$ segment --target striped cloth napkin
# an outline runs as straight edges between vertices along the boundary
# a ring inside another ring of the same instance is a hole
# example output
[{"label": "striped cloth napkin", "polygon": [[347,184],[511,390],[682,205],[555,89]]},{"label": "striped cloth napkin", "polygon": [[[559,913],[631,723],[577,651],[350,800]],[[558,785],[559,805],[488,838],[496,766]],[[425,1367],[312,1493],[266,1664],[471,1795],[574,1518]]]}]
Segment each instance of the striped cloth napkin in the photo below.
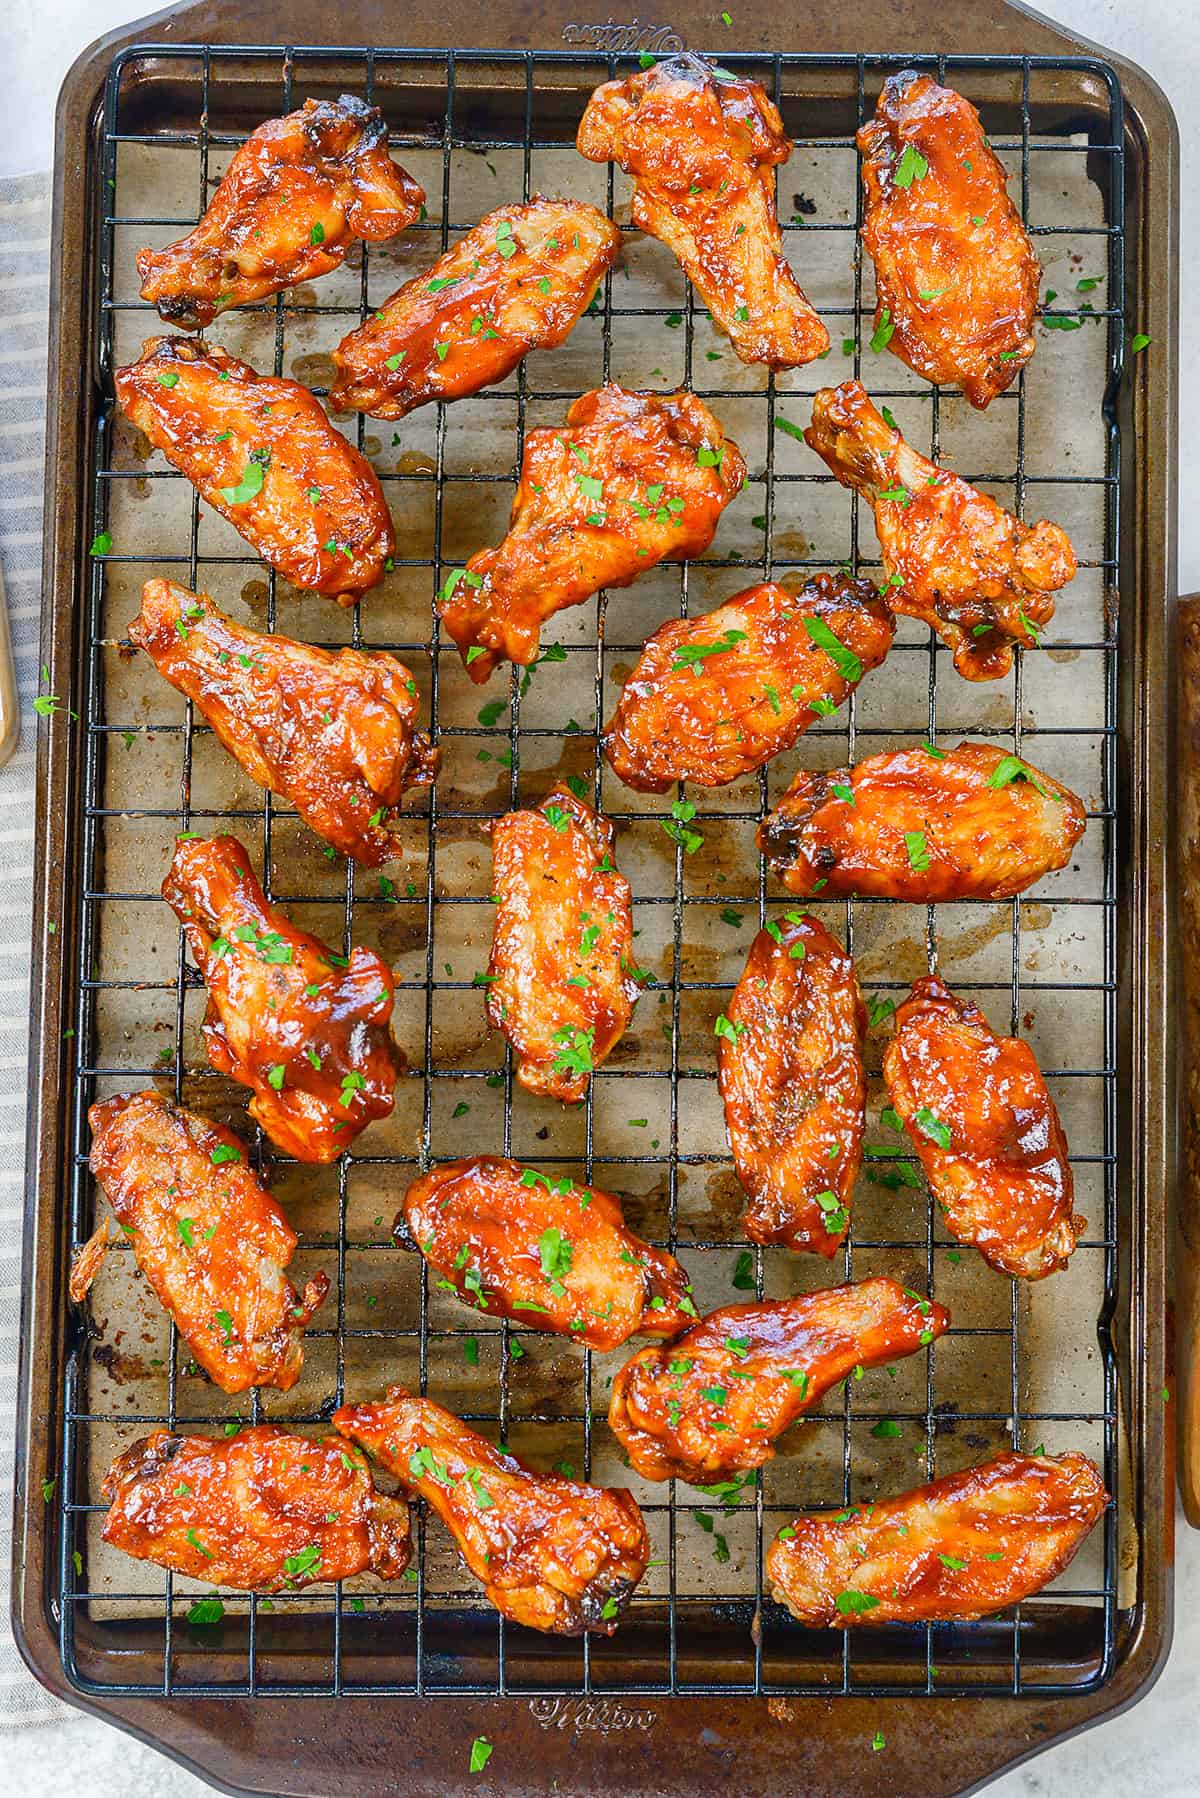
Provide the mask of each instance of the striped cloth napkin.
[{"label": "striped cloth napkin", "polygon": [[0,1129],[0,1731],[56,1720],[71,1714],[27,1673],[8,1631],[15,1398],[20,1291],[35,765],[34,696],[37,690],[48,298],[50,175],[38,174],[0,181],[0,469],[0,562],[6,587],[21,700],[22,737],[14,758],[0,772]]}]

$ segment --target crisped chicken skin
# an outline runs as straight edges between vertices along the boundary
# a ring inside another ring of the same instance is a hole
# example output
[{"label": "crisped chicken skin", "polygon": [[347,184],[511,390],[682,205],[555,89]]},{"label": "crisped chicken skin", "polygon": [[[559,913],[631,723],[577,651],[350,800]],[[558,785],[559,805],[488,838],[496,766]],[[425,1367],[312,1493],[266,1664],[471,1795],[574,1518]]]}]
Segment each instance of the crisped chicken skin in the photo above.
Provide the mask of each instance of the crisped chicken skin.
[{"label": "crisped chicken skin", "polygon": [[634,180],[632,219],[639,228],[662,240],[673,252],[742,360],[780,368],[801,366],[826,352],[829,336],[783,257],[774,193],[774,168],[788,159],[792,149],[777,108],[757,82],[728,75],[697,56],[684,53],[625,79],[604,84],[592,94],[578,130],[577,147],[590,161],[616,161]]},{"label": "crisped chicken skin", "polygon": [[508,813],[492,825],[495,908],[494,933],[487,975],[487,1013],[490,1024],[506,1036],[518,1057],[517,1078],[531,1093],[577,1104],[585,1098],[592,1072],[606,1059],[627,1028],[640,987],[634,976],[631,890],[613,863],[614,827],[565,788],[555,788],[538,807]]},{"label": "crisped chicken skin", "polygon": [[977,1005],[954,996],[935,974],[918,980],[896,1014],[896,1032],[885,1054],[884,1074],[892,1104],[904,1123],[949,1230],[960,1242],[978,1248],[989,1265],[1012,1276],[1039,1279],[1064,1267],[1087,1220],[1073,1213],[1073,1178],[1061,1121],[1031,1049],[1021,1039],[996,1036]]},{"label": "crisped chicken skin", "polygon": [[780,1532],[767,1551],[764,1567],[775,1597],[803,1624],[818,1628],[901,1622],[970,1621],[1005,1609],[1038,1591],[1063,1572],[1110,1502],[1097,1470],[1088,1458],[1073,1452],[1055,1456],[1008,1453],[900,1495],[832,1513],[803,1513]]},{"label": "crisped chicken skin", "polygon": [[864,188],[863,245],[876,267],[876,329],[892,325],[889,348],[917,373],[936,383],[961,386],[970,404],[981,409],[1009,386],[1034,353],[1033,322],[1042,270],[1015,205],[1007,193],[1005,170],[989,146],[975,107],[958,93],[909,68],[887,77],[874,114],[857,132]]},{"label": "crisped chicken skin", "polygon": [[441,755],[415,726],[419,708],[415,683],[406,667],[386,653],[344,648],[336,653],[238,625],[208,597],[160,579],[143,586],[141,612],[128,628],[131,641],[150,655],[161,675],[200,708],[224,746],[256,782],[291,802],[314,831],[340,851],[372,867],[398,853],[390,825],[406,789],[435,780]]},{"label": "crisped chicken skin", "polygon": [[247,364],[198,338],[148,338],[140,360],[115,372],[117,401],[126,415],[261,556],[295,586],[325,593],[347,606],[381,579],[395,548],[392,523],[379,481],[369,463],[332,425],[316,397],[295,381],[259,374]]},{"label": "crisped chicken skin", "polygon": [[409,1489],[423,1497],[448,1527],[471,1573],[483,1583],[488,1600],[509,1620],[549,1633],[576,1635],[589,1631],[610,1635],[649,1563],[650,1545],[640,1509],[627,1489],[600,1488],[537,1472],[492,1445],[434,1402],[393,1386],[384,1404],[343,1407],[334,1414],[334,1427],[357,1442]]},{"label": "crisped chicken skin", "polygon": [[221,311],[252,303],[281,290],[325,275],[339,266],[356,238],[378,243],[396,236],[417,218],[426,195],[417,183],[387,155],[387,127],[379,110],[348,94],[335,101],[310,99],[294,113],[262,123],[236,152],[202,219],[187,236],[161,250],[142,249],[136,257],[142,298],[154,305],[165,322],[191,329],[207,327]]},{"label": "crisped chicken skin", "polygon": [[1078,563],[1069,538],[1061,527],[1042,519],[1030,527],[999,506],[995,500],[920,455],[881,416],[857,381],[817,393],[805,439],[842,483],[872,503],[885,572],[889,580],[888,597],[894,611],[927,621],[952,651],[956,670],[969,680],[990,680],[1009,674],[1015,643],[1034,648],[1054,612],[1053,594],[1073,580]]},{"label": "crisped chicken skin", "polygon": [[625,1224],[619,1201],[607,1192],[485,1154],[440,1166],[409,1187],[393,1234],[403,1246],[416,1245],[442,1281],[449,1281],[461,1299],[495,1317],[510,1317],[528,1330],[552,1330],[601,1351],[616,1348],[636,1333],[670,1338],[697,1316],[687,1275],[674,1256],[637,1237]]},{"label": "crisped chicken skin", "polygon": [[386,419],[397,419],[430,400],[456,400],[504,379],[530,350],[555,348],[566,339],[621,251],[621,230],[590,204],[536,197],[528,203],[506,205],[490,213],[424,273],[409,280],[332,352],[338,373],[329,395],[334,410],[353,409]]},{"label": "crisped chicken skin", "polygon": [[1084,803],[1068,789],[1028,763],[992,744],[961,742],[954,750],[933,751],[923,746],[881,753],[849,768],[799,773],[780,803],[758,828],[757,841],[778,880],[798,895],[886,897],[916,903],[1013,897],[1047,874],[1065,867],[1087,824]]},{"label": "crisped chicken skin", "polygon": [[709,1314],[671,1344],[640,1350],[614,1378],[608,1421],[636,1471],[650,1480],[677,1478],[704,1485],[731,1472],[759,1467],[775,1454],[774,1442],[797,1417],[815,1407],[826,1390],[859,1366],[874,1366],[917,1351],[945,1332],[950,1318],[942,1307],[909,1293],[889,1278],[877,1278],[780,1300],[729,1306]]},{"label": "crisped chicken skin", "polygon": [[739,1179],[750,1200],[742,1225],[751,1241],[833,1256],[848,1231],[851,1199],[860,1166],[865,1122],[865,1077],[862,1050],[867,1018],[851,959],[817,920],[796,911],[758,933],[727,1011],[731,1030],[718,1041],[719,1080],[727,1131]]},{"label": "crisped chicken skin", "polygon": [[502,660],[528,665],[537,657],[541,623],[564,607],[579,604],[603,588],[625,586],[665,557],[685,559],[702,555],[712,542],[722,510],[738,494],[745,478],[745,462],[707,407],[687,391],[667,395],[629,392],[611,384],[583,395],[571,405],[564,428],[540,428],[528,432],[509,532],[499,547],[481,550],[449,576],[441,594],[440,615],[473,680],[483,683]]},{"label": "crisped chicken skin", "polygon": [[231,836],[179,841],[162,887],[163,897],[180,918],[189,950],[209,990],[203,1031],[211,1065],[253,1090],[249,1113],[282,1151],[304,1162],[333,1161],[369,1122],[392,1112],[394,1086],[406,1063],[388,1029],[393,1007],[393,973],[376,953],[355,945],[347,960],[295,926],[266,899],[244,847]]},{"label": "crisped chicken skin", "polygon": [[896,626],[889,607],[872,584],[821,572],[797,594],[772,582],[748,588],[703,617],[668,621],[647,642],[605,732],[604,754],[623,784],[639,791],[664,792],[681,779],[705,787],[726,786],[792,746],[818,716],[828,715],[851,693],[867,669],[880,665],[889,651]]},{"label": "crisped chicken skin", "polygon": [[267,1425],[244,1427],[227,1440],[157,1430],[116,1457],[104,1481],[102,1492],[111,1505],[102,1530],[104,1541],[128,1554],[218,1586],[270,1592],[343,1579],[370,1570],[384,1579],[400,1579],[410,1559],[410,1529],[407,1503],[375,1492],[366,1462],[338,1437],[317,1441]]},{"label": "crisped chicken skin", "polygon": [[[293,1387],[302,1369],[304,1328],[329,1291],[324,1273],[307,1282],[302,1301],[284,1275],[298,1241],[280,1209],[246,1163],[244,1146],[236,1136],[149,1091],[109,1098],[88,1111],[93,1138],[90,1166],[130,1244],[136,1261],[200,1365],[223,1391],[236,1394],[253,1386]],[[71,1272],[70,1295],[82,1304],[108,1241],[107,1218],[79,1252]]]}]

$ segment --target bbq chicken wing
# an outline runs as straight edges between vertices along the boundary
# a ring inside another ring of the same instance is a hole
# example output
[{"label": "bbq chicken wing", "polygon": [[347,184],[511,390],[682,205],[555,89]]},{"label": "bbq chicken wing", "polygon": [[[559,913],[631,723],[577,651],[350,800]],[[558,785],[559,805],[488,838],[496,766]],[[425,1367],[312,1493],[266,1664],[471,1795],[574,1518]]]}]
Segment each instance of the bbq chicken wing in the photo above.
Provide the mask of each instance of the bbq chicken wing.
[{"label": "bbq chicken wing", "polygon": [[891,1101],[913,1144],[949,1231],[958,1241],[977,1248],[989,1265],[1012,1276],[1039,1279],[1064,1267],[1087,1220],[1073,1213],[1073,1178],[1060,1119],[1031,1049],[1018,1038],[996,1036],[976,1004],[954,996],[935,974],[918,980],[896,1014],[896,1033],[885,1054],[884,1073]]},{"label": "bbq chicken wing", "polygon": [[818,716],[828,715],[852,692],[866,670],[883,662],[896,628],[889,606],[871,583],[823,573],[812,578],[798,594],[771,582],[747,589],[703,617],[668,621],[648,640],[606,730],[603,753],[624,784],[638,791],[667,792],[677,780],[714,788],[734,782],[792,746]]},{"label": "bbq chicken wing", "polygon": [[375,953],[356,945],[347,960],[292,924],[267,901],[244,846],[231,836],[179,841],[161,890],[180,920],[189,950],[209,990],[203,1030],[211,1066],[253,1090],[249,1113],[281,1151],[307,1163],[334,1161],[370,1121],[391,1113],[395,1082],[406,1065],[388,1030],[393,1004],[393,972]]},{"label": "bbq chicken wing", "polygon": [[780,1532],[766,1553],[765,1569],[775,1597],[805,1626],[842,1628],[863,1624],[971,1621],[1005,1609],[1043,1588],[1063,1572],[1110,1502],[1094,1464],[1079,1453],[1029,1456],[1008,1453],[897,1496],[835,1513],[803,1513]]},{"label": "bbq chicken wing", "polygon": [[136,257],[142,297],[156,307],[165,323],[200,330],[228,308],[243,306],[338,268],[356,238],[378,243],[393,238],[418,218],[425,196],[419,185],[387,155],[387,127],[380,112],[348,94],[335,101],[307,100],[299,111],[262,123],[236,152],[202,219],[189,235],[161,250],[142,249]]},{"label": "bbq chicken wing", "polygon": [[867,1019],[851,959],[816,919],[790,911],[782,923],[773,920],[756,937],[727,1011],[730,1030],[718,1042],[719,1084],[737,1175],[750,1200],[742,1228],[752,1241],[833,1256],[848,1231],[851,1199],[860,1166],[865,1125],[865,1076],[862,1051]]},{"label": "bbq chicken wing", "polygon": [[884,84],[874,117],[858,130],[865,203],[861,239],[876,268],[876,330],[891,328],[889,348],[917,373],[934,383],[961,385],[968,402],[981,409],[1011,384],[1035,350],[1032,328],[1042,270],[1017,209],[1007,193],[1005,170],[987,143],[976,108],[961,95],[910,69],[891,75]]},{"label": "bbq chicken wing", "polygon": [[553,1331],[600,1350],[617,1349],[635,1333],[670,1338],[697,1316],[687,1275],[673,1255],[652,1246],[626,1227],[618,1199],[606,1192],[486,1154],[441,1166],[409,1187],[394,1233],[401,1246],[417,1246],[443,1283],[448,1281],[462,1300],[493,1316],[511,1318],[527,1329]]},{"label": "bbq chicken wing", "polygon": [[[324,1273],[309,1281],[301,1300],[284,1275],[298,1241],[280,1209],[245,1162],[244,1146],[234,1134],[170,1103],[152,1091],[113,1097],[90,1108],[91,1168],[131,1245],[136,1262],[201,1366],[224,1392],[237,1393],[257,1385],[291,1389],[302,1371],[304,1328],[329,1291]],[[71,1299],[82,1304],[108,1243],[107,1218],[75,1257],[69,1284]]]},{"label": "bbq chicken wing", "polygon": [[401,1578],[410,1559],[410,1529],[407,1503],[375,1492],[365,1460],[338,1437],[317,1441],[266,1425],[243,1427],[229,1440],[157,1430],[116,1457],[102,1485],[110,1508],[103,1527],[104,1541],[128,1554],[218,1586],[270,1592],[343,1579],[369,1570],[386,1580]]},{"label": "bbq chicken wing", "polygon": [[371,867],[398,853],[390,824],[406,789],[435,780],[441,755],[417,727],[418,703],[415,683],[406,667],[386,653],[344,648],[336,653],[238,625],[208,597],[161,579],[144,585],[141,612],[128,629],[131,641],[149,654],[161,675],[200,708],[222,743],[254,780],[292,803],[312,829],[335,848]]},{"label": "bbq chicken wing", "polygon": [[734,1472],[758,1467],[775,1454],[774,1442],[798,1416],[816,1407],[825,1391],[859,1366],[874,1366],[917,1351],[945,1332],[950,1318],[942,1307],[907,1292],[889,1278],[877,1278],[786,1299],[725,1307],[708,1315],[671,1344],[640,1350],[614,1378],[608,1421],[638,1474],[653,1481],[676,1477],[706,1485]]},{"label": "bbq chicken wing", "polygon": [[265,561],[296,586],[328,594],[347,606],[380,580],[395,549],[393,526],[379,482],[367,460],[333,427],[316,397],[293,380],[258,375],[249,365],[197,338],[149,338],[139,361],[115,372],[117,398],[126,415]]},{"label": "bbq chicken wing", "polygon": [[408,281],[332,352],[338,373],[329,395],[334,410],[352,409],[395,420],[430,400],[457,400],[504,379],[530,350],[555,348],[564,341],[592,299],[603,276],[616,262],[621,246],[621,230],[590,204],[536,198],[525,204],[509,204],[490,213],[424,273]]},{"label": "bbq chicken wing", "polygon": [[792,154],[778,110],[758,82],[722,73],[699,57],[684,54],[620,81],[605,83],[592,94],[578,130],[577,147],[589,161],[616,161],[634,179],[632,222],[670,247],[742,361],[782,368],[801,366],[826,352],[830,337],[784,260],[775,203],[775,168]]},{"label": "bbq chicken wing", "polygon": [[564,788],[555,788],[540,806],[508,813],[492,826],[495,914],[486,1003],[489,1023],[507,1037],[518,1057],[517,1078],[531,1093],[577,1104],[585,1098],[592,1073],[609,1055],[628,1026],[640,987],[634,976],[631,888],[613,864],[613,826]]},{"label": "bbq chicken wing", "polygon": [[705,405],[687,391],[669,395],[635,393],[610,385],[582,396],[571,405],[564,429],[544,428],[528,432],[509,532],[500,546],[476,552],[464,569],[453,570],[441,593],[440,615],[473,680],[483,683],[501,660],[527,665],[537,657],[541,624],[560,609],[583,602],[602,588],[626,586],[665,557],[685,559],[702,555],[712,541],[721,513],[743,485],[746,464]]},{"label": "bbq chicken wing", "polygon": [[956,670],[969,680],[990,680],[1009,674],[1015,644],[1035,647],[1054,612],[1053,594],[1073,579],[1077,565],[1072,544],[1062,527],[1044,520],[1027,526],[987,496],[919,454],[881,417],[858,382],[852,381],[817,393],[805,439],[840,481],[872,503],[892,609],[928,622],[952,651]]},{"label": "bbq chicken wing", "polygon": [[1087,824],[1083,802],[1059,782],[993,744],[963,742],[949,752],[919,747],[881,753],[849,768],[799,773],[777,808],[759,827],[757,841],[781,884],[798,895],[887,897],[915,903],[1010,898],[1067,863]]},{"label": "bbq chicken wing", "polygon": [[505,1618],[534,1629],[557,1634],[612,1633],[649,1562],[649,1542],[641,1512],[628,1490],[600,1488],[534,1471],[512,1455],[501,1452],[438,1405],[393,1386],[384,1404],[343,1407],[333,1415],[334,1427],[358,1443],[409,1489],[423,1497],[448,1527],[471,1573],[483,1583],[488,1599]]}]

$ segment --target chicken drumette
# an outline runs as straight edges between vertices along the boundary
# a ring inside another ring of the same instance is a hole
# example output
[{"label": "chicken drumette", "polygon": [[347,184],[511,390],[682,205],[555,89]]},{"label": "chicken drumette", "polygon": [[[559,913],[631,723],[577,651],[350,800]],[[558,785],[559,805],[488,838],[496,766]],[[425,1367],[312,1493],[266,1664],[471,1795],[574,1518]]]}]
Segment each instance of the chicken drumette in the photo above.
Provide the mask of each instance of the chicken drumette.
[{"label": "chicken drumette", "polygon": [[131,641],[150,655],[163,678],[198,705],[226,749],[257,782],[291,802],[308,824],[332,846],[371,867],[397,853],[391,817],[409,787],[433,782],[441,757],[416,725],[418,702],[415,683],[407,668],[386,653],[344,648],[336,653],[238,625],[208,597],[164,580],[151,580],[143,587],[141,612],[128,628]]},{"label": "chicken drumette", "polygon": [[518,1056],[517,1079],[531,1092],[575,1104],[585,1099],[592,1071],[606,1059],[626,1029],[640,988],[634,976],[631,887],[613,865],[613,827],[565,788],[555,788],[539,807],[507,813],[492,826],[495,909],[494,935],[487,975],[488,1021],[508,1038]]},{"label": "chicken drumette", "polygon": [[960,384],[970,404],[981,409],[1011,384],[1034,351],[1033,323],[1042,271],[1017,209],[1007,193],[1005,170],[987,143],[976,108],[960,95],[910,68],[887,77],[874,116],[857,131],[865,198],[862,243],[876,265],[876,332],[888,333],[889,347],[913,370],[934,383]]},{"label": "chicken drumette", "polygon": [[334,1160],[369,1122],[392,1112],[394,1084],[406,1065],[387,1028],[393,1007],[393,973],[377,954],[356,945],[346,959],[294,926],[267,901],[244,847],[232,836],[180,840],[161,890],[182,924],[188,948],[209,990],[203,1029],[211,1066],[252,1089],[250,1113],[280,1150],[308,1163]]},{"label": "chicken drumette", "polygon": [[115,372],[114,381],[120,407],[156,448],[195,485],[205,502],[230,522],[263,559],[296,586],[326,593],[347,606],[380,580],[395,549],[393,527],[380,484],[369,463],[330,422],[316,397],[295,381],[260,375],[245,362],[197,338],[148,338],[138,361]]},{"label": "chicken drumette", "polygon": [[1037,1279],[1064,1268],[1087,1221],[1073,1212],[1073,1178],[1061,1121],[1031,1049],[1021,1039],[997,1036],[977,1006],[952,994],[937,975],[920,978],[896,1014],[896,1033],[885,1054],[884,1072],[892,1105],[905,1125],[949,1232],[961,1242],[978,1248],[989,1265],[1009,1275]]},{"label": "chicken drumette", "polygon": [[556,1331],[602,1351],[618,1347],[635,1334],[671,1337],[697,1316],[687,1275],[674,1256],[647,1243],[626,1227],[618,1199],[606,1192],[486,1154],[441,1166],[409,1187],[394,1233],[399,1243],[417,1246],[444,1283],[448,1280],[461,1298],[492,1316],[513,1318],[527,1329]]},{"label": "chicken drumette", "polygon": [[[222,1390],[233,1394],[254,1386],[293,1387],[302,1370],[304,1329],[328,1292],[327,1276],[319,1273],[307,1283],[301,1300],[284,1275],[298,1241],[280,1209],[246,1163],[244,1146],[233,1133],[170,1103],[151,1090],[98,1102],[88,1113],[93,1137],[90,1166],[130,1244],[137,1264],[185,1340],[194,1358]],[[74,1257],[69,1284],[71,1299],[82,1304],[110,1242],[107,1218]]]},{"label": "chicken drumette", "polygon": [[483,1583],[488,1599],[507,1619],[535,1629],[560,1634],[611,1633],[649,1563],[649,1540],[639,1508],[628,1490],[600,1488],[533,1471],[514,1456],[501,1452],[435,1403],[394,1386],[383,1404],[344,1407],[334,1414],[334,1426],[364,1448],[410,1490],[421,1495],[446,1524],[472,1574]]},{"label": "chicken drumette", "polygon": [[1084,803],[1065,787],[1020,758],[992,744],[963,742],[947,752],[930,745],[881,753],[851,768],[799,773],[778,806],[759,826],[757,839],[777,878],[794,894],[827,898],[861,895],[930,903],[962,898],[1009,899],[1067,863],[1087,824]]},{"label": "chicken drumette", "polygon": [[379,418],[397,419],[430,400],[455,400],[504,379],[530,350],[556,348],[569,334],[620,253],[621,231],[597,209],[584,203],[536,198],[525,204],[508,204],[491,213],[446,252],[430,270],[409,280],[333,351],[338,373],[329,394],[332,408],[361,410]]},{"label": "chicken drumette", "polygon": [[828,350],[829,336],[784,259],[775,203],[775,168],[792,153],[778,110],[758,82],[727,74],[695,55],[683,54],[622,80],[602,84],[592,95],[578,130],[577,147],[588,160],[617,162],[635,180],[631,215],[636,226],[667,243],[743,361],[783,368],[803,365]]},{"label": "chicken drumette", "polygon": [[1062,527],[1044,520],[1028,526],[998,505],[995,500],[919,454],[883,419],[858,381],[817,393],[805,440],[840,480],[872,504],[892,609],[929,623],[952,651],[956,670],[971,681],[999,678],[1011,670],[1014,644],[1033,647],[1054,613],[1054,594],[1074,577],[1077,565],[1072,544]]},{"label": "chicken drumette", "polygon": [[396,236],[418,217],[426,195],[417,183],[387,156],[387,127],[379,110],[348,94],[336,100],[307,100],[301,110],[262,123],[236,152],[201,220],[187,236],[161,250],[142,249],[136,257],[142,297],[156,307],[165,322],[191,329],[206,327],[222,310],[245,305],[338,268],[356,238],[378,243]]},{"label": "chicken drumette", "polygon": [[116,1457],[105,1478],[102,1491],[110,1506],[103,1528],[104,1541],[128,1554],[211,1584],[244,1590],[291,1590],[371,1571],[384,1579],[400,1579],[410,1559],[410,1529],[407,1503],[375,1492],[364,1458],[339,1437],[317,1441],[266,1425],[241,1428],[231,1439],[215,1439],[157,1430]]},{"label": "chicken drumette", "polygon": [[865,1121],[865,1076],[862,1053],[866,1015],[851,959],[817,920],[794,910],[759,931],[728,1009],[728,1029],[718,1043],[719,1083],[737,1175],[750,1200],[742,1225],[750,1240],[833,1256],[848,1231],[851,1200],[860,1165]]},{"label": "chicken drumette", "polygon": [[792,746],[818,716],[829,716],[853,690],[867,669],[881,664],[891,645],[896,623],[886,602],[871,583],[823,573],[814,576],[798,594],[771,582],[747,589],[705,616],[669,621],[648,640],[606,730],[603,753],[625,785],[640,791],[663,792],[682,779],[707,788],[729,784]]},{"label": "chicken drumette", "polygon": [[681,1478],[695,1484],[708,1484],[738,1470],[755,1469],[775,1454],[774,1442],[797,1417],[814,1408],[825,1391],[856,1368],[874,1366],[917,1351],[945,1332],[950,1316],[941,1306],[907,1292],[889,1278],[877,1278],[786,1299],[725,1307],[708,1315],[670,1345],[641,1349],[614,1378],[608,1421],[636,1471],[647,1479]]},{"label": "chicken drumette", "polygon": [[1094,1464],[1080,1453],[1029,1456],[1008,1453],[897,1496],[831,1513],[802,1514],[780,1532],[766,1553],[765,1570],[776,1599],[809,1627],[845,1627],[860,1624],[968,1621],[998,1612],[1033,1594],[1062,1573],[1110,1501]]},{"label": "chicken drumette", "polygon": [[571,405],[564,428],[540,428],[528,432],[509,532],[499,547],[481,550],[446,579],[439,612],[474,681],[484,682],[501,660],[529,664],[538,655],[540,625],[561,608],[581,603],[604,587],[625,586],[665,557],[684,559],[701,555],[711,543],[723,508],[738,494],[745,477],[745,461],[706,406],[687,391],[668,395],[635,393],[610,385],[583,395]]}]

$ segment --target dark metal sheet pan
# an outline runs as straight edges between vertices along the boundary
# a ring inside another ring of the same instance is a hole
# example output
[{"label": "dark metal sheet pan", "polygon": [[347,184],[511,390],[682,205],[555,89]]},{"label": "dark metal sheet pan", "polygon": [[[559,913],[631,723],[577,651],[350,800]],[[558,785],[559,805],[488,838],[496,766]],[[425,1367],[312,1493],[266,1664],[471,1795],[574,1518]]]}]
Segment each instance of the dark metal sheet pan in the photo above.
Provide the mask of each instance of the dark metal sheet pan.
[{"label": "dark metal sheet pan", "polygon": [[[497,1745],[480,1789],[597,1791],[686,1792],[733,1772],[766,1789],[962,1792],[1052,1739],[1131,1702],[1154,1674],[1169,1641],[1171,1489],[1160,1392],[1165,1380],[1165,1206],[1174,1153],[1167,876],[1169,689],[1166,673],[1174,574],[1175,131],[1168,108],[1141,72],[1122,64],[1126,313],[1156,344],[1111,390],[1111,422],[1122,438],[1119,594],[1120,680],[1111,692],[1114,826],[1122,846],[1112,904],[1121,922],[1112,939],[1113,1053],[1123,1072],[1115,1121],[1115,1223],[1107,1416],[1112,1454],[1124,1432],[1120,1487],[1132,1527],[1121,1540],[1106,1603],[1112,1619],[1102,1666],[1065,1697],[1061,1656],[1052,1697],[939,1696],[924,1668],[920,1695],[657,1695],[652,1684],[537,1696],[335,1697],[113,1695],[102,1680],[66,1676],[60,1654],[68,1533],[49,1522],[39,1483],[58,1468],[64,1436],[63,1397],[80,1345],[66,1317],[64,1281],[79,1146],[73,1023],[78,1011],[78,957],[88,906],[80,803],[90,777],[82,732],[42,731],[34,1002],[14,1619],[27,1658],[47,1684],[183,1758],[229,1789],[307,1793],[447,1790],[466,1784],[466,1746],[479,1733]],[[87,683],[92,505],[88,460],[105,394],[96,300],[104,278],[97,221],[103,86],[116,56],[130,44],[383,44],[377,9],[349,4],[332,21],[303,3],[281,19],[220,4],[179,8],[105,40],[76,64],[60,99],[55,199],[58,261],[52,307],[44,653],[55,691],[83,705]],[[988,3],[955,20],[953,42],[939,8],[872,5],[806,23],[805,51],[1079,58],[1088,50],[1019,9]],[[495,47],[597,50],[603,55],[669,48],[664,26],[589,28],[553,6],[488,17]],[[731,42],[707,20],[676,13],[668,28],[685,41],[727,56]],[[771,20],[738,15],[737,50],[777,52]],[[406,41],[437,45],[447,24],[420,12],[405,19]],[[169,62],[145,60],[150,115],[170,86]],[[722,1655],[728,1644],[717,1624],[696,1636],[693,1653]],[[814,70],[814,106],[831,98]],[[243,74],[251,119],[256,75]],[[869,1748],[882,1729],[887,1751]]]}]

